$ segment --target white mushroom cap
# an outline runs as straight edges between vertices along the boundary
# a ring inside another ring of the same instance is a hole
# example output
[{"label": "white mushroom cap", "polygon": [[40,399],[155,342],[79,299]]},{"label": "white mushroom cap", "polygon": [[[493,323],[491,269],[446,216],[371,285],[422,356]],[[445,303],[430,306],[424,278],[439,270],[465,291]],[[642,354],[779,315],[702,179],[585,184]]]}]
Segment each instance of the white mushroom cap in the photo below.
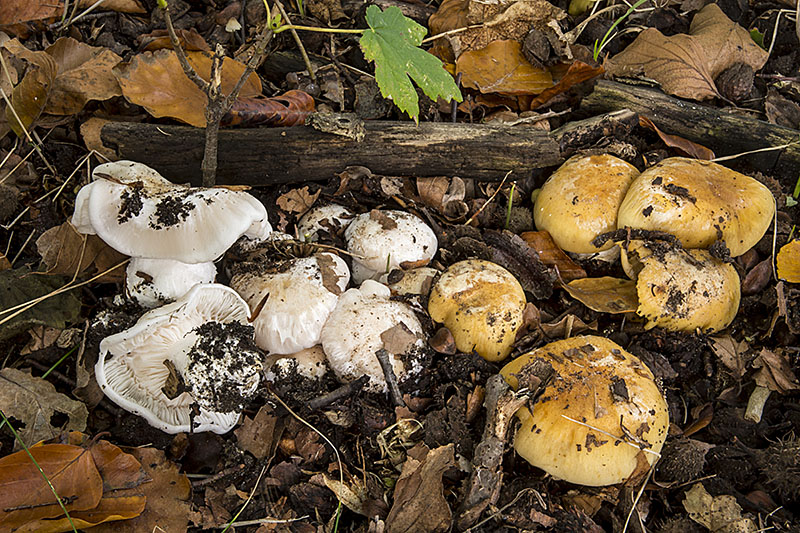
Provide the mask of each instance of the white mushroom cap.
[{"label": "white mushroom cap", "polygon": [[119,161],[98,166],[93,173],[93,182],[83,187],[76,196],[75,211],[72,221],[79,232],[97,235],[110,246],[120,252],[135,257],[172,259],[188,263],[210,262],[223,254],[242,234],[260,240],[266,238],[271,231],[265,207],[257,199],[245,192],[221,188],[194,188],[173,184],[145,165],[129,161]]},{"label": "white mushroom cap", "polygon": [[421,267],[408,270],[403,272],[403,276],[397,281],[393,283],[389,283],[389,278],[392,277],[392,273],[382,275],[379,280],[390,288],[393,294],[404,295],[420,295],[427,296],[430,292],[433,281],[441,272],[431,267]]},{"label": "white mushroom cap", "polygon": [[233,276],[230,284],[248,303],[255,317],[253,322],[256,332],[256,344],[272,354],[291,354],[318,344],[323,326],[334,308],[341,293],[345,290],[350,278],[349,268],[341,258],[332,253],[320,253],[310,257],[293,259],[282,264],[280,270],[259,268],[259,264],[239,265],[244,271]]},{"label": "white mushroom cap", "polygon": [[373,210],[356,216],[344,232],[348,250],[353,256],[352,276],[355,283],[360,283],[366,279],[376,279],[381,275],[397,268],[407,269],[426,265],[435,255],[438,247],[437,239],[432,229],[420,219],[412,214],[401,211],[388,210],[384,211]]},{"label": "white mushroom cap", "polygon": [[[410,307],[403,303],[389,300],[391,292],[389,288],[375,281],[367,280],[357,289],[350,289],[340,296],[339,301],[322,331],[321,340],[330,365],[341,381],[348,382],[365,375],[369,377],[368,388],[375,391],[386,391],[387,386],[376,352],[381,349],[387,349],[394,372],[399,381],[420,371],[422,366],[415,365],[413,359],[416,351],[424,347],[422,326]],[[385,346],[391,340],[391,347]]]},{"label": "white mushroom cap", "polygon": [[[100,344],[100,356],[95,368],[96,379],[104,393],[119,406],[146,419],[151,425],[168,433],[211,431],[222,434],[228,431],[237,423],[243,405],[255,392],[262,367],[261,355],[252,342],[253,328],[247,325],[248,309],[246,303],[231,288],[218,284],[198,284],[177,301],[147,312],[129,329],[106,338]],[[188,389],[167,394],[181,379]],[[198,407],[197,416],[192,416],[195,403]]]},{"label": "white mushroom cap", "polygon": [[328,369],[325,352],[320,344],[314,346],[289,355],[282,355],[268,358],[274,360],[269,370],[265,375],[265,379],[273,382],[279,380],[288,375],[294,369],[299,374],[307,378],[318,380],[322,378]]},{"label": "white mushroom cap", "polygon": [[143,307],[155,307],[173,301],[186,293],[195,285],[201,283],[212,283],[216,276],[216,265],[212,262],[190,264],[168,259],[131,258],[126,269],[126,293]]},{"label": "white mushroom cap", "polygon": [[329,204],[327,205],[314,207],[305,213],[298,222],[297,227],[298,233],[300,240],[305,240],[309,242],[316,242],[318,239],[318,232],[321,230],[333,233],[337,233],[347,227],[353,219],[354,215],[348,208],[337,204]]}]

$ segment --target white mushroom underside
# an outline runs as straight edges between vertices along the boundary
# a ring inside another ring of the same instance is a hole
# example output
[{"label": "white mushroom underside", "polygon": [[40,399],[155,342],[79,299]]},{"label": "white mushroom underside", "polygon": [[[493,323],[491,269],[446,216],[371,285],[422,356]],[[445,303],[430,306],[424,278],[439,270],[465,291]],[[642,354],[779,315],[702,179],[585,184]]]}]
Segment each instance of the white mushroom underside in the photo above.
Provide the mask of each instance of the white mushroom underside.
[{"label": "white mushroom underside", "polygon": [[239,413],[219,413],[200,408],[199,414],[190,421],[190,406],[195,400],[185,391],[171,400],[162,390],[171,372],[163,362],[170,361],[178,372],[184,372],[187,365],[185,355],[198,339],[191,331],[196,327],[209,321],[228,323],[234,321],[246,322],[248,314],[246,303],[230,288],[215,284],[197,285],[180,300],[145,313],[133,327],[104,339],[100,344],[100,355],[95,370],[97,381],[105,394],[123,408],[146,419],[151,425],[169,433],[192,431],[211,431],[222,433],[229,431],[239,419]]}]

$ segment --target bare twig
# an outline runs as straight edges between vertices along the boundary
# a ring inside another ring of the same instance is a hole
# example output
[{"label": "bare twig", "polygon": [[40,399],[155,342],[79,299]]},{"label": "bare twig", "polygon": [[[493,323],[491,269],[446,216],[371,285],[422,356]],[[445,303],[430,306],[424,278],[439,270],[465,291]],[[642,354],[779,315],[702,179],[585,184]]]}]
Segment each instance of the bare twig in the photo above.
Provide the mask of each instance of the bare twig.
[{"label": "bare twig", "polygon": [[[297,32],[294,28],[290,28],[291,33],[297,45],[310,77],[311,81],[316,83],[316,76],[308,55]],[[292,23],[280,0],[276,0],[275,3],[279,10],[287,25],[291,26]]]},{"label": "bare twig", "polygon": [[404,401],[398,385],[397,378],[393,370],[390,360],[390,354],[387,350],[382,348],[376,351],[375,354],[383,371],[392,402],[396,406],[406,406]]}]

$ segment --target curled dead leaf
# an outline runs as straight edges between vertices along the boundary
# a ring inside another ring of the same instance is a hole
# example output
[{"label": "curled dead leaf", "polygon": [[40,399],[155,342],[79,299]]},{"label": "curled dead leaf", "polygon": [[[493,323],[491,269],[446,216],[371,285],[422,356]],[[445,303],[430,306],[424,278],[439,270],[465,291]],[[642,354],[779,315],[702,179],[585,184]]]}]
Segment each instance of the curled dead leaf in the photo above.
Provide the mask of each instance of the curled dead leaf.
[{"label": "curled dead leaf", "polygon": [[674,148],[681,154],[698,159],[705,160],[712,160],[716,157],[713,151],[706,147],[682,137],[665,133],[660,130],[651,119],[643,115],[639,115],[639,125],[656,132],[663,142],[668,146]]},{"label": "curled dead leaf", "polygon": [[634,312],[638,309],[639,303],[635,281],[610,277],[601,277],[599,278],[588,278],[576,279],[564,285],[564,289],[572,296],[591,309],[599,312],[617,314],[621,313]]},{"label": "curled dead leaf", "polygon": [[496,93],[509,96],[530,95],[538,94],[553,86],[553,81],[551,73],[545,69],[535,67],[529,63],[522,52],[520,42],[508,40],[500,40],[492,42],[484,48],[463,53],[456,62],[456,72],[462,74],[462,83],[464,87],[476,89],[483,93]]}]

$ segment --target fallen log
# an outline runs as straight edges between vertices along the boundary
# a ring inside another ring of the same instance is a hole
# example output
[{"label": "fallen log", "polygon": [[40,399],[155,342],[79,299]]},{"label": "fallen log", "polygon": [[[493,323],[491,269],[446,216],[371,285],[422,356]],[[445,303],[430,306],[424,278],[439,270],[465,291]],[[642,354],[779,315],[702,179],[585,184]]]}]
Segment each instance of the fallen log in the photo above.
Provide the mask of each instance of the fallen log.
[{"label": "fallen log", "polygon": [[585,97],[581,104],[581,111],[589,116],[625,108],[648,117],[664,132],[681,136],[710,148],[719,157],[787,144],[797,143],[782,149],[755,153],[742,157],[753,167],[767,173],[796,175],[800,170],[800,131],[724,110],[668,96],[659,90],[602,80],[596,83],[592,93]]}]

